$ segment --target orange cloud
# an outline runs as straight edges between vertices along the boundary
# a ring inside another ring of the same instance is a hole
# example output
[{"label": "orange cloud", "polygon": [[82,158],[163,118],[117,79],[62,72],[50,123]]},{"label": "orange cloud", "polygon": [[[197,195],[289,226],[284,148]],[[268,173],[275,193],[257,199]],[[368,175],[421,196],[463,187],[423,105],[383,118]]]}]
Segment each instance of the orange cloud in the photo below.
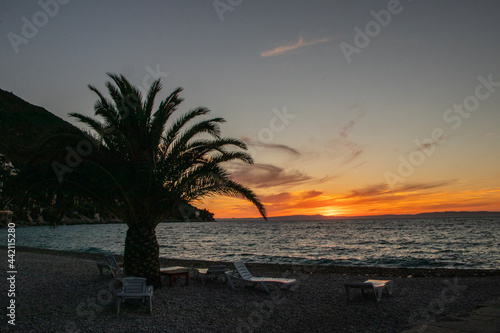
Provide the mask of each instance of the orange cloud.
[{"label": "orange cloud", "polygon": [[[314,190],[308,191],[287,192],[264,195],[259,196],[266,206],[270,216],[303,215],[311,215],[320,214],[326,216],[334,215],[339,216],[352,216],[398,214],[415,214],[424,212],[443,211],[500,211],[500,188],[495,188],[476,190],[451,191],[446,186],[454,183],[453,181],[437,182],[436,183],[407,185],[393,192],[388,190],[383,184],[352,191],[349,195],[326,193]],[[240,199],[226,198],[217,198],[206,202],[206,207],[214,213],[216,218],[247,217],[258,217],[258,213],[252,205]]]}]

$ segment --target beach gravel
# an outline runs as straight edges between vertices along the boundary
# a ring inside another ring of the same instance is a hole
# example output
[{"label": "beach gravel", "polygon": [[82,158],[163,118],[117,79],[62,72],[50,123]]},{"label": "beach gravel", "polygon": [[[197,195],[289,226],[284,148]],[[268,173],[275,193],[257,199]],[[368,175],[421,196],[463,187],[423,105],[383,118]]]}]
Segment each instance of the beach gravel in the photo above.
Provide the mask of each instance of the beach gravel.
[{"label": "beach gravel", "polygon": [[[123,304],[120,314],[116,314],[116,303],[114,292],[120,289],[119,282],[110,276],[100,277],[96,262],[102,260],[102,255],[29,249],[16,249],[16,314],[15,327],[7,323],[8,318],[4,315],[1,331],[36,332],[64,332],[68,333],[89,332],[332,332],[400,332],[427,321],[455,313],[467,313],[474,309],[479,303],[500,297],[500,289],[498,285],[499,271],[431,270],[331,267],[249,264],[250,271],[257,276],[289,277],[297,279],[297,284],[288,291],[274,289],[270,296],[258,288],[250,288],[237,284],[236,292],[220,281],[210,281],[203,285],[200,281],[193,279],[186,286],[183,278],[178,279],[173,287],[169,287],[167,281],[162,288],[155,291],[152,315],[147,306],[139,302],[127,301]],[[344,288],[344,282],[362,282],[369,278],[393,279],[394,283],[394,292],[392,296],[384,295],[380,302],[373,301],[373,297],[363,297],[358,290],[353,290],[354,299],[348,302]],[[208,267],[209,262],[174,260],[162,260],[162,266]],[[2,309],[6,308],[9,300],[4,286],[2,293]],[[6,279],[6,259],[2,271],[2,282]],[[2,248],[0,257],[7,258],[7,250]]]}]

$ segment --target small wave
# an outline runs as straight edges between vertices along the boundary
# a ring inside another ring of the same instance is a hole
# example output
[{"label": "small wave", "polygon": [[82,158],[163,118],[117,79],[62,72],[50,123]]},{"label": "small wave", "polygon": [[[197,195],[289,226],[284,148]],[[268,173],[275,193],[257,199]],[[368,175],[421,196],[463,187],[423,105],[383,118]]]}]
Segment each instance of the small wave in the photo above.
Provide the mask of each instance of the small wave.
[{"label": "small wave", "polygon": [[75,249],[76,252],[83,252],[97,254],[103,254],[108,252],[100,248],[92,247],[85,247],[87,248],[83,248]]}]

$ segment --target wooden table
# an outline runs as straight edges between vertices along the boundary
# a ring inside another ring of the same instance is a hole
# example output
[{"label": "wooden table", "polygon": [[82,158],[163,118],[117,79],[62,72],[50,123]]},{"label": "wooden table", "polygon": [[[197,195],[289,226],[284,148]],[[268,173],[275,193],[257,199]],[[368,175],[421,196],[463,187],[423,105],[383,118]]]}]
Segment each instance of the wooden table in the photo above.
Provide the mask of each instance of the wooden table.
[{"label": "wooden table", "polygon": [[173,266],[175,267],[170,267],[160,268],[160,273],[162,276],[169,277],[169,286],[172,287],[174,282],[176,278],[181,277],[185,277],[186,279],[186,285],[189,285],[189,268],[177,266]]}]

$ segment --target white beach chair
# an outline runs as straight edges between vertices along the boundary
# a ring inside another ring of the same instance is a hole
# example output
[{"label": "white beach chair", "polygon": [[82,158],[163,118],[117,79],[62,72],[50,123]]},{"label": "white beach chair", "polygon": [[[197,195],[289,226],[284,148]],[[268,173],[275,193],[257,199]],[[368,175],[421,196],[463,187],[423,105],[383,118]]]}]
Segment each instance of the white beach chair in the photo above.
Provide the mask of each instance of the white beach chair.
[{"label": "white beach chair", "polygon": [[146,286],[146,278],[136,277],[126,277],[122,279],[123,287],[122,292],[116,294],[117,300],[117,314],[119,313],[121,304],[125,299],[142,299],[143,304],[147,298],[149,302],[150,313],[152,312],[153,286]]},{"label": "white beach chair", "polygon": [[119,279],[123,277],[123,267],[117,263],[116,258],[112,255],[106,255],[105,258],[105,262],[98,262],[96,263],[100,272],[100,276],[103,276],[103,269],[107,269],[112,273],[113,277]]},{"label": "white beach chair", "polygon": [[236,279],[244,281],[253,285],[259,284],[268,294],[270,291],[266,285],[266,283],[274,284],[280,287],[282,286],[286,286],[288,287],[296,283],[295,279],[278,278],[262,277],[253,277],[245,265],[242,261],[234,262],[235,269],[237,270],[229,271],[225,273],[228,279],[228,282],[233,290],[235,289],[232,279]]}]

